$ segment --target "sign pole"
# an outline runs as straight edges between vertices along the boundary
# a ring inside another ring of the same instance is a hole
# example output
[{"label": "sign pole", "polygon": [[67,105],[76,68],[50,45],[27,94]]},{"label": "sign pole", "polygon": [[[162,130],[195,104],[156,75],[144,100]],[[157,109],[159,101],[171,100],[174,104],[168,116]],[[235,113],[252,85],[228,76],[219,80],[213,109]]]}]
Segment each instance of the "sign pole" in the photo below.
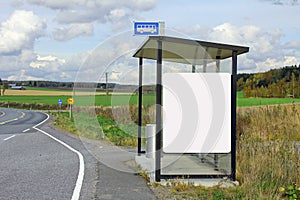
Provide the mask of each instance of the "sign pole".
[{"label": "sign pole", "polygon": [[72,106],[74,103],[73,98],[68,98],[69,110],[69,116],[70,120],[72,116]]},{"label": "sign pole", "polygon": [[62,106],[62,100],[60,98],[58,101],[59,108],[59,112],[61,112]]},{"label": "sign pole", "polygon": [[72,104],[69,104],[69,117],[71,120],[72,114]]}]

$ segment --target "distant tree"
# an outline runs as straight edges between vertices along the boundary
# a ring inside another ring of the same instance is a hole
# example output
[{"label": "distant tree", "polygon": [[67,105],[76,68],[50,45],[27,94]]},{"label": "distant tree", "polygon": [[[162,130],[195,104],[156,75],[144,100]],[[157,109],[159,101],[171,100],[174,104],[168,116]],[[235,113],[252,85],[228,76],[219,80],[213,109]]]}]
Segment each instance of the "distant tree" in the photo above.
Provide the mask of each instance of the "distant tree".
[{"label": "distant tree", "polygon": [[245,86],[243,90],[243,94],[245,98],[247,98],[251,97],[251,87],[249,86]]},{"label": "distant tree", "polygon": [[277,69],[272,69],[266,72],[261,73],[253,73],[247,74],[245,73],[237,75],[237,87],[238,91],[243,91],[246,93],[243,95],[250,97],[257,97],[261,96],[270,97],[285,97],[288,95],[296,97],[300,97],[300,65],[290,65],[292,66],[287,66]]},{"label": "distant tree", "polygon": [[[2,95],[3,97],[7,88],[8,90],[8,82],[6,81],[2,81],[2,85],[0,87],[0,97]],[[1,91],[2,89],[2,93]]]},{"label": "distant tree", "polygon": [[253,83],[253,79],[249,77],[246,81],[245,86],[250,87],[250,90],[252,90],[254,86]]},{"label": "distant tree", "polygon": [[6,89],[8,89],[8,85],[7,81],[4,81],[3,84],[2,91],[2,95],[4,95]]},{"label": "distant tree", "polygon": [[292,87],[292,95],[294,99],[295,96],[295,86],[296,78],[295,73],[292,73],[292,85],[291,83]]},{"label": "distant tree", "polygon": [[73,83],[68,83],[67,86],[69,88],[73,88],[74,84],[73,86]]},{"label": "distant tree", "polygon": [[261,86],[260,89],[260,97],[267,97],[267,89],[263,86]]},{"label": "distant tree", "polygon": [[[242,91],[244,87],[244,83],[245,85],[243,77],[242,77],[238,79],[237,85],[237,89],[238,91]],[[99,86],[98,87],[99,89]]]}]

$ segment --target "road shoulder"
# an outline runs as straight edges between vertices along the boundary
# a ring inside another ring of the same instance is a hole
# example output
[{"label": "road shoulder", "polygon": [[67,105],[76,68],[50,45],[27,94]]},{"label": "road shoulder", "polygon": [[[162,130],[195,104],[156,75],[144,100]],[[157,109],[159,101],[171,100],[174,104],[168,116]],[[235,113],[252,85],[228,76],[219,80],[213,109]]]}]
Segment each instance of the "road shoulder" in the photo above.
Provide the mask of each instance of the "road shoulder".
[{"label": "road shoulder", "polygon": [[[98,141],[79,137],[66,132],[56,127],[53,123],[53,117],[51,117],[47,124],[41,129],[48,129],[49,132],[55,134],[54,136],[66,142],[71,142],[74,147],[83,154],[86,160],[86,173],[82,189],[82,195],[91,197],[95,199],[158,199],[142,177],[138,175],[134,166],[134,158],[136,154],[136,148],[123,148],[117,147],[104,140]],[[93,195],[87,194],[93,191]]]}]

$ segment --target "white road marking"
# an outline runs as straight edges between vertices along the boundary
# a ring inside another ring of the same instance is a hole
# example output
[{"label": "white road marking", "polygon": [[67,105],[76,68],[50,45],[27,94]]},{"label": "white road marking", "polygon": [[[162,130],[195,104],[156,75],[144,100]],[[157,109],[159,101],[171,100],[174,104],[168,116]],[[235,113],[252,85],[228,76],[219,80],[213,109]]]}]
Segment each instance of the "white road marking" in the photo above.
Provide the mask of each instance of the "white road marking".
[{"label": "white road marking", "polygon": [[2,140],[6,141],[16,136],[14,135],[13,135],[9,137]]},{"label": "white road marking", "polygon": [[29,127],[28,129],[21,131],[24,133],[30,130]]},{"label": "white road marking", "polygon": [[17,118],[12,119],[2,122],[0,122],[0,125],[3,125],[10,122],[20,120],[18,119],[24,118],[25,114],[24,112],[21,112],[21,116]]},{"label": "white road marking", "polygon": [[3,111],[1,111],[0,117],[3,117],[6,113]]},{"label": "white road marking", "polygon": [[46,122],[49,118],[49,115],[46,113],[42,113],[47,115],[47,117],[45,120],[38,124],[32,127],[34,129],[46,135],[57,142],[64,146],[70,150],[78,155],[79,161],[79,171],[75,187],[73,191],[72,200],[78,200],[80,196],[81,188],[83,183],[84,175],[84,159],[81,153],[73,148],[67,144],[51,135],[44,131],[36,127]]}]

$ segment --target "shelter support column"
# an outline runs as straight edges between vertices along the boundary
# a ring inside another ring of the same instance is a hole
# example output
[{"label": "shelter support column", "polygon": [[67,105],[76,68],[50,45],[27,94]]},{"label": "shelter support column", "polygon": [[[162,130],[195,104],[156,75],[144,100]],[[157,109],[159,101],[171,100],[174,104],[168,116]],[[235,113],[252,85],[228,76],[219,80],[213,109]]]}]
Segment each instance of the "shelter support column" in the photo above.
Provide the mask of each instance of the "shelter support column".
[{"label": "shelter support column", "polygon": [[156,182],[160,182],[161,174],[161,151],[162,143],[161,145],[162,133],[162,41],[160,38],[158,41],[157,53],[157,57],[156,82],[156,127],[155,148],[155,180]]},{"label": "shelter support column", "polygon": [[143,91],[142,87],[143,69],[143,59],[141,56],[139,59],[139,80],[138,97],[138,155],[142,154],[140,153],[146,153],[141,149],[142,145],[142,99]]},{"label": "shelter support column", "polygon": [[207,69],[207,65],[208,53],[208,48],[206,47],[205,49],[203,63],[203,73],[206,73]]},{"label": "shelter support column", "polygon": [[192,73],[195,73],[196,71],[196,66],[194,65],[192,65]]},{"label": "shelter support column", "polygon": [[207,60],[204,60],[203,65],[203,73],[206,73],[207,69]]},{"label": "shelter support column", "polygon": [[199,47],[200,46],[196,46],[195,52],[194,55],[194,64],[192,66],[192,73],[195,73],[196,71],[196,69],[197,55]]},{"label": "shelter support column", "polygon": [[237,76],[237,51],[233,51],[232,54],[232,80],[231,87],[232,85],[231,98],[231,179],[235,181],[236,179],[236,102]]},{"label": "shelter support column", "polygon": [[216,72],[219,73],[220,71],[220,56],[216,56]]}]

